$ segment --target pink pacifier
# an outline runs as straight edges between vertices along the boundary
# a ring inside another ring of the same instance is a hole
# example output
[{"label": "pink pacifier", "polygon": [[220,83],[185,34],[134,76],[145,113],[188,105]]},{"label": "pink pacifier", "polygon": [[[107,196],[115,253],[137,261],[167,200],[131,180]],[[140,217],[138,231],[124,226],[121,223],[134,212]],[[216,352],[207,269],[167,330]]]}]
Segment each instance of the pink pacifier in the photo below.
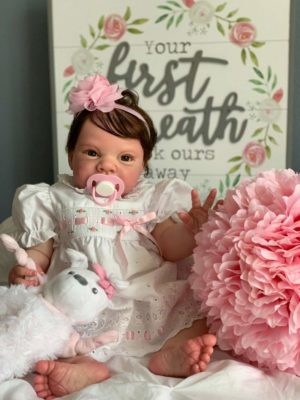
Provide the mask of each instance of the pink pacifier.
[{"label": "pink pacifier", "polygon": [[98,205],[103,206],[108,206],[113,203],[116,199],[120,198],[124,190],[124,184],[122,180],[116,176],[112,175],[98,174],[94,174],[87,180],[86,190],[92,195],[93,199]]}]

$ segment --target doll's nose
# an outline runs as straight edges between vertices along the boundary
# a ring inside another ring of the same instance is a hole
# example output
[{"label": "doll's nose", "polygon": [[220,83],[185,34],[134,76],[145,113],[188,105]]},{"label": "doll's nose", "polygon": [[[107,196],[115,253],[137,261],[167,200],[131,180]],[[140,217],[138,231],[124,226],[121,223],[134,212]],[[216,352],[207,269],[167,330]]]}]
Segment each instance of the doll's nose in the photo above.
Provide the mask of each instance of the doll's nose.
[{"label": "doll's nose", "polygon": [[97,171],[107,174],[112,174],[116,172],[116,164],[113,158],[108,156],[106,157],[102,157],[99,161],[97,165]]}]

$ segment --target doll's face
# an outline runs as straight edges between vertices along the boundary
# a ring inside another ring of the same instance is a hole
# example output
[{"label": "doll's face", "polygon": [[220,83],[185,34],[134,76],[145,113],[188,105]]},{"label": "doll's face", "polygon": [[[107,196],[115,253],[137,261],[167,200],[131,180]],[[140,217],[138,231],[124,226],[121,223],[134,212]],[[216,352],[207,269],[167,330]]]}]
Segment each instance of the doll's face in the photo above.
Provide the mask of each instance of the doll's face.
[{"label": "doll's face", "polygon": [[137,183],[140,176],[144,169],[144,152],[140,142],[136,139],[122,138],[113,135],[103,130],[87,119],[83,125],[74,150],[69,155],[69,166],[73,170],[74,186],[80,188],[85,188],[88,178],[94,174],[99,173],[118,176],[125,184],[124,194],[131,192]]}]

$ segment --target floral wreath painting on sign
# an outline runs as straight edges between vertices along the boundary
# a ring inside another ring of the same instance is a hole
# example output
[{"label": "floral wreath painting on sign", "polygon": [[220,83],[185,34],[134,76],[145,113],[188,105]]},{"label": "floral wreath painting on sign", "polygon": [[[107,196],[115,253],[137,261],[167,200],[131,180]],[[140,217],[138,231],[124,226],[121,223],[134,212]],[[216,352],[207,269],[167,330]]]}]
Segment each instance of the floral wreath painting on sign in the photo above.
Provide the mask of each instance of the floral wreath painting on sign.
[{"label": "floral wreath painting on sign", "polygon": [[[67,172],[68,167],[63,149],[71,119],[66,111],[69,91],[84,77],[97,73],[104,75],[112,82],[118,83],[121,88],[130,88],[139,94],[140,104],[152,117],[158,132],[158,142],[153,155],[148,178],[157,181],[164,178],[179,178],[187,181],[205,195],[211,187],[217,187],[221,197],[227,188],[236,186],[244,176],[251,176],[262,170],[286,167],[287,137],[288,62],[289,36],[289,0],[220,1],[214,0],[154,0],[144,5],[140,2],[115,0],[111,2],[91,0],[87,8],[83,0],[52,0],[52,14],[54,78],[56,105],[56,131],[58,147],[58,172]],[[68,12],[69,22],[63,18]]]}]

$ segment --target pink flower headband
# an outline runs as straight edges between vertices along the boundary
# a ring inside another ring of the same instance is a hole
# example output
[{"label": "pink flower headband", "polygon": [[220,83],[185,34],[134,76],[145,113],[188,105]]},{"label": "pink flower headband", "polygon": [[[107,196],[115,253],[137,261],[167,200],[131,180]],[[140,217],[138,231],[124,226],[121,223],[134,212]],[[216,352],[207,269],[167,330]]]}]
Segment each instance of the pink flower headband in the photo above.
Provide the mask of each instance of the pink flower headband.
[{"label": "pink flower headband", "polygon": [[116,103],[115,101],[123,97],[120,89],[117,84],[111,84],[103,75],[93,75],[79,81],[77,87],[72,88],[69,94],[69,111],[74,114],[78,113],[84,110],[92,111],[99,110],[105,113],[109,112],[115,109],[123,110],[133,115],[144,122],[149,133],[149,128],[144,118],[137,112],[129,107]]}]

